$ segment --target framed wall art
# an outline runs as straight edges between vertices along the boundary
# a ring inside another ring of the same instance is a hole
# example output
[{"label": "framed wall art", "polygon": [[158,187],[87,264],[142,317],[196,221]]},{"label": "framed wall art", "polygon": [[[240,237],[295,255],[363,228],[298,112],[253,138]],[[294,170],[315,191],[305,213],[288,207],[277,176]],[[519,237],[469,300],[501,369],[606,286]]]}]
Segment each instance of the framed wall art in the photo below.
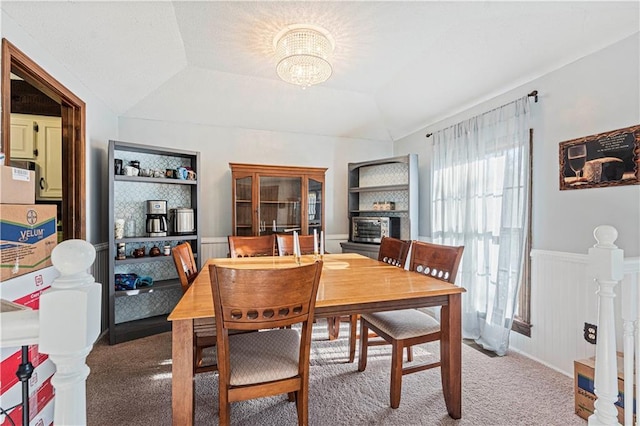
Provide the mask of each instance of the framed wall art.
[{"label": "framed wall art", "polygon": [[567,141],[559,143],[559,180],[560,190],[579,189],[640,184],[640,125],[629,127]]}]

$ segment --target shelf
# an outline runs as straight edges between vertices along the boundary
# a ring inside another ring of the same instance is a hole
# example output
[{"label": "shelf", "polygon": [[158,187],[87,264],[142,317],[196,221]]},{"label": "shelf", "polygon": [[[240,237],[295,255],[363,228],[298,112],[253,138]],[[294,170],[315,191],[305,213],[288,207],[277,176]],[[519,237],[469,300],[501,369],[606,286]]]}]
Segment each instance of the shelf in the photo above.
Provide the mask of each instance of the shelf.
[{"label": "shelf", "polygon": [[115,239],[115,243],[139,243],[152,242],[175,241],[190,241],[197,240],[198,237],[197,234],[189,234],[187,235],[169,235],[161,237],[146,237],[142,236],[138,237],[128,237],[120,239]]},{"label": "shelf", "polygon": [[408,213],[408,210],[350,210],[350,213],[369,213],[380,214],[399,213],[404,214]]},{"label": "shelf", "polygon": [[[197,173],[201,172],[200,152],[110,140],[108,153],[109,197],[108,217],[110,230],[114,230],[116,218],[129,216],[143,219],[144,226],[144,201],[161,199],[170,200],[167,205],[193,208],[195,231],[185,234],[150,235],[146,233],[146,227],[138,227],[136,235],[116,239],[113,231],[109,236],[109,272],[108,285],[104,285],[103,309],[106,314],[110,344],[122,342],[171,330],[171,323],[167,321],[167,313],[174,309],[182,291],[171,253],[164,255],[164,246],[188,242],[192,246],[198,269],[202,260],[201,249],[201,195],[201,180],[176,179],[169,177],[131,176],[116,174],[115,162],[118,158],[124,163],[136,160],[150,169],[163,171],[186,167]],[[124,272],[152,277],[155,281],[151,286],[130,290],[115,290],[116,273]],[[136,258],[131,256],[133,249],[145,246],[145,256]],[[125,246],[126,258],[116,259],[117,246]],[[161,256],[149,256],[149,251],[153,245],[161,249]]]},{"label": "shelf", "polygon": [[133,296],[145,293],[151,293],[155,291],[160,291],[180,287],[181,285],[178,279],[174,279],[154,282],[152,286],[140,288],[141,289],[115,291],[115,297],[122,297]]},{"label": "shelf", "polygon": [[290,204],[298,204],[301,202],[299,201],[287,201],[279,200],[281,201],[275,200],[261,200],[260,203],[263,204],[281,204],[285,205]]},{"label": "shelf", "polygon": [[388,185],[382,186],[360,187],[354,187],[349,189],[349,192],[353,193],[366,192],[370,192],[393,191],[405,191],[409,189],[409,185],[405,184],[399,185]]},{"label": "shelf", "polygon": [[372,160],[363,162],[355,163],[349,163],[349,171],[351,171],[361,167],[376,166],[385,164],[404,163],[410,164],[411,160],[410,161],[410,156],[404,155],[405,156],[400,156],[382,159],[376,160]]},{"label": "shelf", "polygon": [[168,331],[171,331],[172,323],[167,320],[168,314],[166,315],[155,316],[137,320],[117,324],[113,325],[114,329],[110,334],[110,344],[114,344],[128,341]]},{"label": "shelf", "polygon": [[[392,236],[407,240],[417,239],[419,234],[418,225],[418,171],[417,154],[409,154],[401,156],[348,164],[348,201],[347,205],[350,241],[354,230],[353,217],[369,217],[378,218],[383,217],[400,218],[399,229],[395,229]],[[367,252],[368,245],[355,245],[342,248],[348,252]],[[381,206],[396,207],[391,209],[382,209]]]},{"label": "shelf", "polygon": [[158,184],[167,184],[190,185],[197,185],[197,181],[191,180],[187,180],[167,178],[144,177],[138,176],[114,175],[114,181],[136,182],[142,182]]},{"label": "shelf", "polygon": [[167,256],[163,255],[159,256],[149,256],[148,254],[144,256],[136,258],[129,256],[125,259],[114,259],[114,264],[117,265],[130,264],[134,264],[154,262],[160,261],[173,260],[173,258],[171,255]]}]

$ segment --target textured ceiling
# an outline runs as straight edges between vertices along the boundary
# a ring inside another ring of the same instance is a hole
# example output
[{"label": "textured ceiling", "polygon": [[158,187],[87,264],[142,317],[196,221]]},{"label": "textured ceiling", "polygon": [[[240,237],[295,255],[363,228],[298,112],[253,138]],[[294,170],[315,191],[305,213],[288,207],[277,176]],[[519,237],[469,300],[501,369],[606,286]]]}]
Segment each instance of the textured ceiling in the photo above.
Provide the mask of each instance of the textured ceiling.
[{"label": "textured ceiling", "polygon": [[[266,1],[250,2],[186,1],[38,2],[2,0],[2,10],[71,71],[118,115],[213,125],[392,141],[467,107],[525,83],[640,31],[638,1],[616,2],[465,2],[331,1],[288,2]],[[286,24],[310,23],[325,27],[335,39],[334,72],[328,82],[303,91],[277,79],[273,55],[273,38]]]}]

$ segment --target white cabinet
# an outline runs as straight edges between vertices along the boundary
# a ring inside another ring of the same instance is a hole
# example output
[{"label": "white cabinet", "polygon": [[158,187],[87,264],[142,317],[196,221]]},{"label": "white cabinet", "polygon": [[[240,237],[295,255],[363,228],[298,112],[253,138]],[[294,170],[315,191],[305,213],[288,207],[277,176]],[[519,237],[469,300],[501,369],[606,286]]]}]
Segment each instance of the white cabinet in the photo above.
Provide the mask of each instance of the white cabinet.
[{"label": "white cabinet", "polygon": [[48,118],[38,120],[37,143],[37,150],[38,154],[36,159],[37,169],[37,184],[36,199],[62,199],[62,143],[61,122],[60,118]]},{"label": "white cabinet", "polygon": [[36,200],[62,200],[62,141],[61,118],[56,117],[22,114],[11,114],[10,147],[10,159],[35,161],[36,165]]},{"label": "white cabinet", "polygon": [[343,252],[356,252],[376,259],[380,244],[366,243],[359,243],[351,241],[351,234],[352,218],[356,216],[378,217],[387,216],[400,218],[400,239],[407,240],[413,240],[418,239],[418,162],[417,153],[408,155],[356,163],[348,163],[348,215],[350,234],[349,242],[341,243]]},{"label": "white cabinet", "polygon": [[13,159],[35,160],[35,137],[36,133],[35,131],[36,123],[34,119],[35,116],[20,114],[11,114],[10,143],[10,157]]}]

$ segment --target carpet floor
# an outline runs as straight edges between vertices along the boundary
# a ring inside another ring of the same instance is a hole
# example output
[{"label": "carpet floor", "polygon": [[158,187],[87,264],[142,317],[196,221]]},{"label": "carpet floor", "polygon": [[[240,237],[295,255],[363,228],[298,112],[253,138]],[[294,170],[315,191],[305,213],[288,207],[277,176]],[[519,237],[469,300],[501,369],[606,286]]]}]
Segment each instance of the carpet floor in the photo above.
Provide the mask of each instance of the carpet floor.
[{"label": "carpet floor", "polygon": [[[347,363],[348,347],[346,327],[339,340],[328,341],[325,322],[319,319],[314,328],[311,357],[309,411],[310,425],[326,426],[349,425],[584,425],[588,423],[574,413],[573,380],[514,351],[503,357],[492,357],[466,344],[462,345],[462,420],[453,420],[447,414],[441,387],[440,368],[403,376],[401,407],[394,410],[389,407],[390,356],[388,345],[370,347],[367,369],[363,372],[357,372],[357,362]],[[158,335],[110,346],[105,338],[97,342],[87,360],[91,372],[87,381],[87,405],[88,425],[171,425],[171,333]],[[287,401],[286,395],[232,403],[231,420],[233,425],[296,425],[295,404]],[[195,425],[218,424],[217,405],[217,373],[201,373],[195,379],[196,404]],[[437,358],[439,352],[439,343],[435,342],[414,348],[415,363]]]}]

